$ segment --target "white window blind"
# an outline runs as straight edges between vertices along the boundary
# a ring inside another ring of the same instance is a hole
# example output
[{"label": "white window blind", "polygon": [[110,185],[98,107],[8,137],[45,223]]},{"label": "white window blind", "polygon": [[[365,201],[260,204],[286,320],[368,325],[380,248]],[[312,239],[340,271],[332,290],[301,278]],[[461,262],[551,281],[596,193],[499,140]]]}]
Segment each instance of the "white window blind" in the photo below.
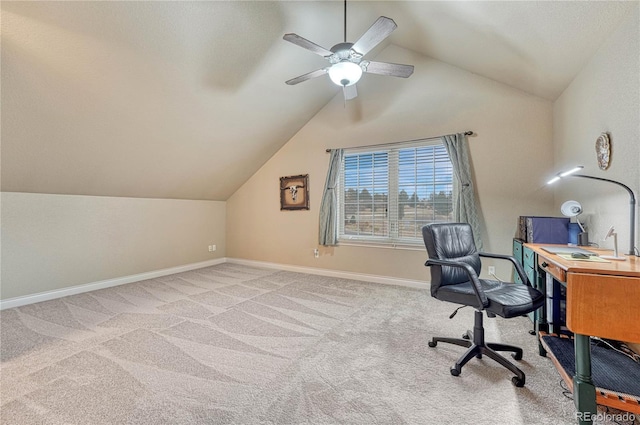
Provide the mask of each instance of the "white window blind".
[{"label": "white window blind", "polygon": [[340,178],[339,217],[339,239],[343,241],[355,241],[400,244],[413,244],[422,243],[421,227],[429,222],[452,221],[452,207],[453,173],[452,166],[445,148],[439,139],[428,139],[409,143],[395,144],[391,147],[364,150],[360,149],[345,149]]}]

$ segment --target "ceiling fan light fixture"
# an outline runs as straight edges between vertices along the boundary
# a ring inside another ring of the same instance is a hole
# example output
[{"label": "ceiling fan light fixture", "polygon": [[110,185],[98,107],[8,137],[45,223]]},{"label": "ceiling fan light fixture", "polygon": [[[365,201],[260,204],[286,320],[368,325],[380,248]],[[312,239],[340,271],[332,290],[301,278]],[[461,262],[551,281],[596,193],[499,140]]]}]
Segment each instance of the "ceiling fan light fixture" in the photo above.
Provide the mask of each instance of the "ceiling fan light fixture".
[{"label": "ceiling fan light fixture", "polygon": [[358,82],[361,77],[363,72],[361,68],[358,64],[348,61],[341,61],[331,66],[328,72],[331,80],[337,85],[342,87],[346,86],[350,86]]}]

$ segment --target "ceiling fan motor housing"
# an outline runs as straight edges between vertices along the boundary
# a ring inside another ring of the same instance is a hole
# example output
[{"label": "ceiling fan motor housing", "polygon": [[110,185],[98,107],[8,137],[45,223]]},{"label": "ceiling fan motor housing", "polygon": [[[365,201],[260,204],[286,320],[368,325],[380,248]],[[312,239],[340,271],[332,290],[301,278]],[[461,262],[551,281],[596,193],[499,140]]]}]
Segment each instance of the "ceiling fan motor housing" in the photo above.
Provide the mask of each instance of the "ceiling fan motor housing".
[{"label": "ceiling fan motor housing", "polygon": [[362,55],[352,49],[353,43],[346,42],[337,44],[330,49],[333,54],[327,58],[329,62],[333,64],[347,60],[356,64],[360,62]]}]

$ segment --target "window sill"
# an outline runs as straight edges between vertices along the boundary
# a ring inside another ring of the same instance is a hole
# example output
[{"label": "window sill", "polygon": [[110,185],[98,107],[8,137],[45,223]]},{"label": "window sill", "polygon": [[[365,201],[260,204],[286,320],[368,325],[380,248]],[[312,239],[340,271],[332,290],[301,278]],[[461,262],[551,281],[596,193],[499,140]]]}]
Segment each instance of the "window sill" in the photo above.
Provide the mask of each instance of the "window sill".
[{"label": "window sill", "polygon": [[415,244],[396,242],[397,243],[389,242],[369,241],[349,239],[338,239],[338,246],[353,246],[371,248],[394,249],[416,251],[425,251],[424,245],[417,242]]}]

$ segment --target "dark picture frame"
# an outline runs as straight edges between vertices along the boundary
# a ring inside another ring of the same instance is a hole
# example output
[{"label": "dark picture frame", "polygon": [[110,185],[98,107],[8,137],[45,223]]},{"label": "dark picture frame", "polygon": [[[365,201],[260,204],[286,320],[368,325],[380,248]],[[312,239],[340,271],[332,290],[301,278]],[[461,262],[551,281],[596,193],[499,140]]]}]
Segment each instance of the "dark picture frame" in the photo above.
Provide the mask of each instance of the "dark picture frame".
[{"label": "dark picture frame", "polygon": [[309,199],[308,178],[308,174],[300,175],[280,177],[280,198],[281,210],[309,210]]}]

